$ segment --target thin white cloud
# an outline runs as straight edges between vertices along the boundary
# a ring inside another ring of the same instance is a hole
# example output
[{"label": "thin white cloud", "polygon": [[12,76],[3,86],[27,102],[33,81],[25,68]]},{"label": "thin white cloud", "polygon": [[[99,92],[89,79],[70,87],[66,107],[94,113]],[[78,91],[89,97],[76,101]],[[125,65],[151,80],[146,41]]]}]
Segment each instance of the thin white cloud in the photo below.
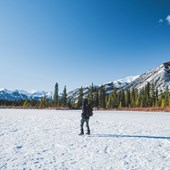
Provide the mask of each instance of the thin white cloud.
[{"label": "thin white cloud", "polygon": [[166,18],[166,20],[170,26],[170,16],[169,14]]},{"label": "thin white cloud", "polygon": [[163,19],[160,18],[159,21],[159,23],[163,23],[164,22]]}]

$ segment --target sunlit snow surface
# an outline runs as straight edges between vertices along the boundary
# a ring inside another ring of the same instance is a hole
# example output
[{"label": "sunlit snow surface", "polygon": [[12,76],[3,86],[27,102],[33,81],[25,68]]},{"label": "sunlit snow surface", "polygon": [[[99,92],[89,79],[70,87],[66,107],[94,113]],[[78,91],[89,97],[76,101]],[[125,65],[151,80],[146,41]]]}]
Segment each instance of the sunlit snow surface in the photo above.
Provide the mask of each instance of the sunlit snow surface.
[{"label": "sunlit snow surface", "polygon": [[45,110],[28,110],[0,109],[0,169],[5,170],[25,170],[29,169],[64,170],[76,170],[80,169],[85,170],[98,170],[103,169],[112,170],[170,170],[170,113],[156,113],[134,112],[123,112],[95,111],[93,116],[90,121],[91,132],[91,136],[78,136],[79,130],[80,115],[81,111],[67,111]]}]

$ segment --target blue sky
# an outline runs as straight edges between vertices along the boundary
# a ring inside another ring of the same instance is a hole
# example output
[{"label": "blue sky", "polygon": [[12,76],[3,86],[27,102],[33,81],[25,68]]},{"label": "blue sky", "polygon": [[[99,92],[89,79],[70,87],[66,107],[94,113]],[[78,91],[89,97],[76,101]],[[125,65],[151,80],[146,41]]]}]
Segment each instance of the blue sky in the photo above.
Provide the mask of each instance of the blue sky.
[{"label": "blue sky", "polygon": [[170,60],[170,1],[166,0],[99,0],[14,0],[0,0],[0,66],[0,86],[11,90],[18,89],[30,90],[32,89],[53,91],[55,83],[58,82],[60,91],[62,92],[65,84],[69,91],[81,86],[85,86],[93,83],[97,85],[110,81],[112,81],[130,76],[142,74],[152,68],[158,66],[162,63]]}]

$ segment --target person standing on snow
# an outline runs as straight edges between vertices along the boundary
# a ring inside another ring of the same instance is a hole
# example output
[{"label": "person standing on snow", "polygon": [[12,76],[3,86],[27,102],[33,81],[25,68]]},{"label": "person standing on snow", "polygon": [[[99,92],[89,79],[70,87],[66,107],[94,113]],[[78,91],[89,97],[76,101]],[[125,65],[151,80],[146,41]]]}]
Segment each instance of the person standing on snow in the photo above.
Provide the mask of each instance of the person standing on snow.
[{"label": "person standing on snow", "polygon": [[82,109],[81,118],[80,127],[80,131],[81,131],[79,135],[84,135],[84,131],[83,126],[86,121],[87,133],[86,134],[90,135],[90,131],[89,122],[90,116],[94,115],[93,114],[93,110],[90,104],[88,104],[88,100],[85,98],[82,103]]}]

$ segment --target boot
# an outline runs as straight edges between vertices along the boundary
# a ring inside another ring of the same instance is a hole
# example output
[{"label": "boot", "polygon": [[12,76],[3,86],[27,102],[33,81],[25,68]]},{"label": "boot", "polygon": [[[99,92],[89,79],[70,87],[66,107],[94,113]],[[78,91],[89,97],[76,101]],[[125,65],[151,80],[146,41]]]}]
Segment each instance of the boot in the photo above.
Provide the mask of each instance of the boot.
[{"label": "boot", "polygon": [[81,128],[81,131],[79,135],[84,135],[84,132]]},{"label": "boot", "polygon": [[86,134],[89,135],[90,135],[90,130],[88,130]]}]

